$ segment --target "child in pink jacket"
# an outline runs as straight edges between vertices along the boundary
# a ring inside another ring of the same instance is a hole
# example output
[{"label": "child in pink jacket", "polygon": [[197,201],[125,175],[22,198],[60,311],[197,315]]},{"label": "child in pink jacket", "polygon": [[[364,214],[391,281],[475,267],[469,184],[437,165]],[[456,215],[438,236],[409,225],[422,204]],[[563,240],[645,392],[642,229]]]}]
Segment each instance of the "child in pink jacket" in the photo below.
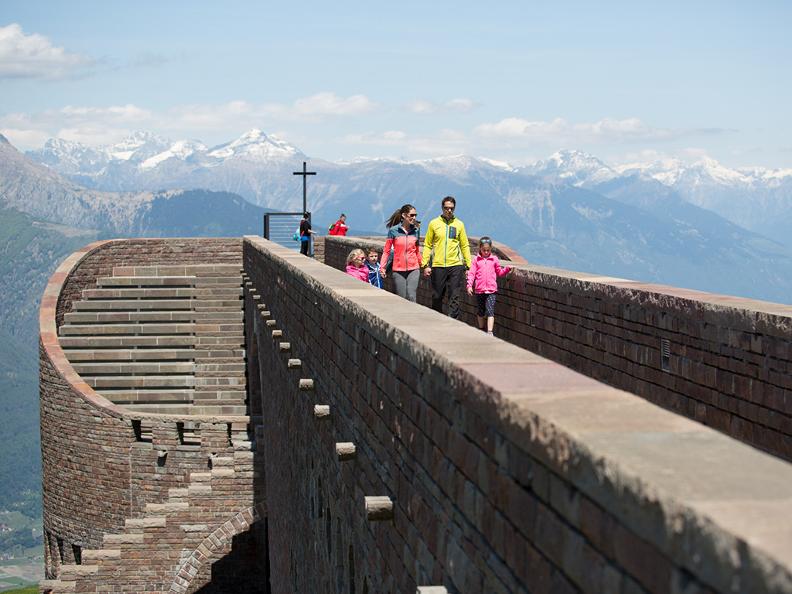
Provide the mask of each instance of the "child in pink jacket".
[{"label": "child in pink jacket", "polygon": [[368,283],[368,270],[364,263],[365,259],[365,254],[362,249],[353,249],[349,254],[346,261],[346,273],[367,283]]},{"label": "child in pink jacket", "polygon": [[475,290],[477,301],[477,319],[479,328],[484,331],[486,318],[486,330],[489,335],[493,335],[497,284],[497,277],[505,276],[513,270],[509,267],[502,267],[497,256],[492,253],[492,240],[484,235],[479,241],[478,255],[473,259],[467,277],[467,293],[472,296]]}]

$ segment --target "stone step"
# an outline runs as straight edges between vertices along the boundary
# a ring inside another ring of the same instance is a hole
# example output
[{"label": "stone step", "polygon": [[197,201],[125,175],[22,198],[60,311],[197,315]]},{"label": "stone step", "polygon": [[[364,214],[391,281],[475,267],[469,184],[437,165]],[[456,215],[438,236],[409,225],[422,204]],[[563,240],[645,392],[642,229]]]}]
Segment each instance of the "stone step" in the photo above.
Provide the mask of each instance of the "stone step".
[{"label": "stone step", "polygon": [[117,534],[104,534],[103,539],[103,548],[116,548],[111,545],[128,544],[140,544],[144,542],[144,533],[128,533],[124,532]]},{"label": "stone step", "polygon": [[180,265],[176,264],[160,265],[134,266],[117,266],[113,268],[113,276],[176,276],[217,275],[233,275],[241,277],[242,268],[241,264],[200,264]]},{"label": "stone step", "polygon": [[144,506],[147,513],[151,512],[156,513],[164,513],[184,511],[189,508],[189,502],[182,502],[153,503],[148,503]]},{"label": "stone step", "polygon": [[195,280],[195,276],[114,276],[110,277],[101,277],[96,280],[97,287],[101,288],[108,287],[142,287],[146,286],[151,287],[172,287],[176,286],[181,287],[192,287]]},{"label": "stone step", "polygon": [[94,388],[148,388],[181,387],[192,388],[195,384],[195,378],[191,375],[183,375],[179,376],[113,376],[83,377],[83,380],[90,386]]},{"label": "stone step", "polygon": [[125,526],[131,528],[139,528],[162,527],[166,527],[166,516],[158,516],[149,514],[141,518],[127,519],[125,521]]},{"label": "stone step", "polygon": [[115,404],[124,405],[153,404],[189,404],[194,402],[194,392],[190,389],[159,390],[155,389],[126,390],[122,389],[115,390],[106,389],[97,391],[103,396]]},{"label": "stone step", "polygon": [[59,579],[63,581],[71,579],[76,579],[82,576],[91,575],[99,571],[99,565],[78,564],[63,564],[60,566]]},{"label": "stone step", "polygon": [[232,362],[217,362],[207,363],[201,362],[195,364],[195,372],[200,373],[204,373],[231,372],[245,374],[246,368],[244,361],[236,361]]},{"label": "stone step", "polygon": [[[67,350],[67,356],[72,365],[76,367],[75,362],[92,362],[105,361],[109,362],[158,361],[191,361],[196,358],[196,355],[205,351],[197,352],[189,348],[175,349],[142,348],[144,349],[71,349]],[[201,360],[207,359],[202,355]]]},{"label": "stone step", "polygon": [[238,389],[243,389],[246,385],[246,379],[243,375],[235,377],[214,377],[194,376],[195,381],[194,385],[197,387],[221,387],[232,386]]},{"label": "stone step", "polygon": [[194,355],[196,362],[200,361],[205,362],[209,360],[216,361],[226,360],[230,361],[235,360],[244,360],[245,356],[245,352],[244,349],[223,349],[219,347],[216,348],[210,345],[197,345],[194,351]]},{"label": "stone step", "polygon": [[194,353],[196,362],[206,363],[214,361],[220,362],[227,361],[236,361],[245,359],[245,349],[224,348],[221,346],[216,347],[211,345],[196,345]]},{"label": "stone step", "polygon": [[238,311],[241,307],[242,301],[241,299],[219,299],[193,300],[194,311],[199,312],[230,310]]},{"label": "stone step", "polygon": [[247,406],[241,405],[202,406],[193,405],[190,411],[192,414],[201,415],[227,415],[242,416],[247,414]]},{"label": "stone step", "polygon": [[59,579],[53,579],[51,580],[39,580],[39,591],[54,594],[68,593],[76,591],[76,581],[63,581]]},{"label": "stone step", "polygon": [[[149,311],[154,310],[166,311],[173,310],[190,310],[193,306],[194,300],[190,299],[152,299],[148,300],[144,299],[139,300],[121,299],[116,300],[89,300],[77,301],[73,303],[73,309],[77,311],[106,311],[145,310]],[[203,303],[217,303],[213,300],[208,300]],[[240,306],[237,301],[237,308]]]},{"label": "stone step", "polygon": [[169,311],[127,312],[71,312],[64,315],[64,324],[93,324],[126,323],[134,322],[141,323],[162,322],[166,323],[171,322],[192,322],[196,320],[194,312],[181,310],[173,312]]},{"label": "stone step", "polygon": [[198,366],[191,362],[152,362],[131,362],[109,363],[72,363],[73,368],[81,375],[93,375],[122,374],[126,375],[137,374],[193,374]]},{"label": "stone step", "polygon": [[226,401],[236,403],[245,401],[247,395],[245,390],[222,389],[216,390],[208,390],[198,386],[194,391],[193,399],[195,403],[199,402],[207,404],[215,404],[219,401]]},{"label": "stone step", "polygon": [[196,344],[198,346],[244,346],[244,337],[240,335],[218,336],[204,335],[199,336],[195,336]]},{"label": "stone step", "polygon": [[243,295],[242,288],[237,285],[228,287],[213,285],[205,287],[177,287],[173,288],[151,287],[142,288],[130,287],[124,287],[93,289],[84,289],[82,295],[83,299],[116,299],[125,298],[129,299],[152,298],[166,299],[173,298],[192,298],[200,300],[211,299],[229,299]]},{"label": "stone step", "polygon": [[[189,404],[169,404],[147,403],[124,404],[124,408],[131,411],[153,413],[175,415],[180,415],[207,414],[197,412],[193,405]],[[222,414],[220,413],[209,413],[212,414]]]},{"label": "stone step", "polygon": [[82,563],[84,564],[88,561],[97,561],[115,559],[120,559],[121,553],[120,549],[104,549],[86,549],[82,551],[81,558]]},{"label": "stone step", "polygon": [[224,311],[210,312],[193,312],[194,321],[199,322],[215,322],[219,321],[228,322],[243,322],[244,312],[238,308],[237,309]]},{"label": "stone step", "polygon": [[178,499],[182,499],[187,498],[189,493],[187,488],[178,487],[174,488],[168,488],[168,496],[169,500]]},{"label": "stone step", "polygon": [[195,287],[241,287],[242,283],[241,278],[232,276],[195,276]]},{"label": "stone step", "polygon": [[63,337],[59,339],[61,347],[65,349],[72,348],[92,348],[96,349],[103,348],[144,347],[171,347],[192,346],[198,343],[199,338],[191,335],[171,336],[143,336],[101,336],[87,337],[83,336],[77,337]]},{"label": "stone step", "polygon": [[190,299],[196,297],[196,291],[193,287],[169,288],[155,288],[115,287],[117,288],[88,289],[84,289],[82,295],[83,299],[95,300],[126,299]]},{"label": "stone step", "polygon": [[64,324],[59,330],[60,336],[89,336],[112,335],[168,335],[191,334],[195,332],[196,325],[192,323],[156,323],[144,324],[130,323],[126,324],[120,323],[118,324],[98,324],[78,325]]}]

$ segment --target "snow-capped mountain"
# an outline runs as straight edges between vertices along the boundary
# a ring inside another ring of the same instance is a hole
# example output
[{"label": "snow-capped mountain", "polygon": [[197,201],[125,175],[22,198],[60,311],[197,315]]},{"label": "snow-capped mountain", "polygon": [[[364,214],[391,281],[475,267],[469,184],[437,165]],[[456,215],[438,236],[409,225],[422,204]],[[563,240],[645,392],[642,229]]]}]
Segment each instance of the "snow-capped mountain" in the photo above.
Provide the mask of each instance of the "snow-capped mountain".
[{"label": "snow-capped mountain", "polygon": [[[341,164],[311,158],[310,165],[319,174],[309,180],[309,206],[319,229],[345,211],[353,232],[384,232],[383,222],[401,203],[413,203],[425,220],[438,214],[440,197],[451,194],[459,200],[458,211],[472,234],[488,234],[517,248],[530,260],[549,265],[779,301],[792,301],[792,245],[784,247],[765,238],[792,243],[792,176],[789,171],[757,169],[734,170],[705,158],[693,164],[671,161],[614,166],[582,151],[562,150],[530,166],[515,169],[507,164],[463,155],[425,160],[361,159]],[[298,148],[256,129],[232,141],[210,148],[197,141],[166,141],[139,134],[115,147],[92,148],[54,142],[27,155],[74,180],[95,189],[151,192],[180,188],[233,192],[260,206],[289,211],[301,209],[301,181],[293,175],[307,158]],[[106,166],[97,169],[97,151],[104,156]],[[159,147],[141,158],[148,147]]]},{"label": "snow-capped mountain", "polygon": [[594,156],[581,151],[564,149],[555,153],[546,159],[519,170],[523,173],[539,177],[547,181],[567,183],[574,186],[585,187],[608,181],[619,176],[618,172]]},{"label": "snow-capped mountain", "polygon": [[268,136],[259,129],[252,129],[234,141],[216,146],[208,151],[207,156],[223,161],[230,159],[243,159],[256,162],[265,162],[275,160],[301,158],[305,156],[295,147],[273,135]]},{"label": "snow-capped mountain", "polygon": [[[258,231],[264,210],[245,201],[239,196],[224,192],[215,193],[202,190],[186,191],[182,190],[126,192],[110,192],[84,188],[54,171],[25,157],[0,134],[0,209],[12,209],[44,220],[86,229],[94,229],[117,236],[224,235],[236,235]],[[53,143],[49,146],[53,150],[63,147]],[[127,145],[133,152],[141,148]]]}]

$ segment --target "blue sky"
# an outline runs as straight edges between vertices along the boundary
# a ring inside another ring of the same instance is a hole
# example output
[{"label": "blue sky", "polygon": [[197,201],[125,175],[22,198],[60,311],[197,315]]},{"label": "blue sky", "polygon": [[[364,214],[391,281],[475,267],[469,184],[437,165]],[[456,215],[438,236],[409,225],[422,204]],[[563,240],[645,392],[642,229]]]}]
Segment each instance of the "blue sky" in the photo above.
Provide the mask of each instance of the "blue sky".
[{"label": "blue sky", "polygon": [[36,148],[52,135],[93,144],[117,141],[132,130],[150,130],[171,138],[197,138],[210,145],[227,141],[254,127],[277,134],[310,155],[333,160],[378,156],[417,158],[464,153],[522,164],[567,147],[585,150],[613,163],[668,157],[694,159],[705,154],[731,166],[792,167],[792,79],[790,75],[792,2],[671,2],[437,3],[305,2],[295,5],[246,2],[5,2],[0,3],[0,131],[21,149]]}]

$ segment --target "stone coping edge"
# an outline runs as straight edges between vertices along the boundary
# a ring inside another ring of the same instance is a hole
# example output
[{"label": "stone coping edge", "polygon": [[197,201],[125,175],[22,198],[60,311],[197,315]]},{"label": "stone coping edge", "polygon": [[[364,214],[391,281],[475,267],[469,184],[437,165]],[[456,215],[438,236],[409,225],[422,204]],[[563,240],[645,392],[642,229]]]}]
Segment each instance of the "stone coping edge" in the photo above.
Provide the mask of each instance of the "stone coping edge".
[{"label": "stone coping edge", "polygon": [[[131,411],[113,403],[90,387],[74,369],[60,346],[56,323],[56,312],[62,289],[67,280],[87,257],[113,244],[128,241],[127,239],[110,239],[93,242],[76,251],[67,257],[50,277],[43,293],[39,312],[40,340],[46,354],[53,366],[59,374],[80,397],[90,405],[113,417],[129,420],[142,420],[146,419],[169,422],[201,422],[248,423],[251,417],[236,415],[176,415],[164,413],[151,413],[136,411]],[[134,241],[162,241],[162,239],[176,240],[180,238],[134,238]]]}]

